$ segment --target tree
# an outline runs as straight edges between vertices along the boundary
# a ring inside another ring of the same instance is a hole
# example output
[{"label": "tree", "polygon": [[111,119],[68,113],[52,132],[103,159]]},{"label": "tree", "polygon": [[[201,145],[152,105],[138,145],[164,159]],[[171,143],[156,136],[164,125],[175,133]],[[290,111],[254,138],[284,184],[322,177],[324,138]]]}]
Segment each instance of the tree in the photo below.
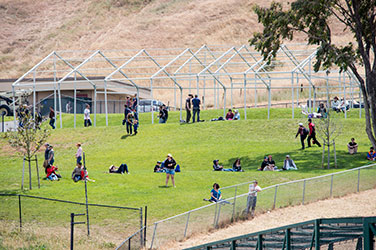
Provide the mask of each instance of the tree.
[{"label": "tree", "polygon": [[[288,5],[288,9],[283,9],[282,4],[273,2],[269,8],[264,8],[257,6],[253,8],[258,17],[258,21],[262,23],[264,27],[263,32],[255,33],[253,37],[249,41],[251,45],[255,45],[256,49],[261,52],[265,60],[270,63],[275,56],[283,40],[293,40],[295,33],[303,33],[307,38],[308,45],[318,45],[318,50],[313,70],[317,71],[321,68],[327,69],[334,65],[340,67],[341,71],[350,69],[353,73],[359,82],[363,97],[366,125],[366,133],[373,146],[376,147],[376,43],[376,0],[298,0]],[[339,45],[332,42],[331,30],[336,23],[332,20],[342,23],[347,31],[348,29],[354,36],[354,41],[350,42],[346,45]],[[360,72],[364,67],[364,77]]]},{"label": "tree", "polygon": [[[36,160],[36,157],[34,160],[33,158],[38,151],[45,143],[49,135],[49,130],[45,129],[41,129],[37,116],[35,120],[32,114],[26,110],[19,112],[19,125],[16,131],[10,131],[6,132],[5,136],[8,140],[10,146],[15,148],[22,154],[24,159],[24,165],[26,160],[29,165],[29,189],[32,189],[31,180],[31,161]],[[22,187],[23,189],[24,173],[24,169],[23,167],[22,178]],[[38,178],[38,184],[39,182],[39,175],[37,161],[36,163]]]}]

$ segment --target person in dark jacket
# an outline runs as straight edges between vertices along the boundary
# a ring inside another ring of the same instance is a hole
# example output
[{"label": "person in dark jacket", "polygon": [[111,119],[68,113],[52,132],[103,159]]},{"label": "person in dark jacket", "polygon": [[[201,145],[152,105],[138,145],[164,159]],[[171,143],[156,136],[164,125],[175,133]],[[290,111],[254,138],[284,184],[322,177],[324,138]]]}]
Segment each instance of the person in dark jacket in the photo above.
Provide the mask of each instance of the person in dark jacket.
[{"label": "person in dark jacket", "polygon": [[50,120],[49,125],[53,128],[51,129],[55,129],[55,124],[54,126],[55,122],[55,113],[52,107],[50,107],[50,111],[49,116]]},{"label": "person in dark jacket", "polygon": [[187,100],[186,98],[186,103],[185,107],[186,111],[186,123],[189,123],[191,118],[192,112],[191,114],[192,104],[193,95],[191,94],[189,94]]},{"label": "person in dark jacket", "polygon": [[300,136],[300,137],[302,148],[300,149],[305,149],[304,141],[307,137],[307,136],[309,133],[308,129],[303,126],[303,123],[299,123],[299,128],[295,137],[296,138],[299,134]]},{"label": "person in dark jacket", "polygon": [[173,187],[175,187],[175,182],[174,178],[175,172],[174,167],[175,169],[176,162],[173,158],[171,154],[169,154],[168,153],[167,158],[164,162],[164,166],[166,170],[166,181],[165,185],[167,188],[169,179],[171,176],[171,179]]},{"label": "person in dark jacket", "polygon": [[115,173],[124,174],[125,171],[128,175],[129,173],[127,164],[124,163],[120,165],[118,169],[116,166],[112,165],[109,168],[109,173]]},{"label": "person in dark jacket", "polygon": [[242,168],[241,167],[241,163],[239,158],[237,158],[235,162],[233,164],[233,170],[236,172],[243,172]]}]

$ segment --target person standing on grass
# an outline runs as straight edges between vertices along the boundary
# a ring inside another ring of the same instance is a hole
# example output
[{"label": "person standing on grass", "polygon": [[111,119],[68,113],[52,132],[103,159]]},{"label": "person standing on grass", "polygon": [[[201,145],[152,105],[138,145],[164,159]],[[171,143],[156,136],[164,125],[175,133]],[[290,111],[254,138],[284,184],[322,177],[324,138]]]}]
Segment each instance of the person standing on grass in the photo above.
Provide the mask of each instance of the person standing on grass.
[{"label": "person standing on grass", "polygon": [[77,147],[77,151],[75,155],[76,159],[77,167],[79,163],[80,165],[82,160],[82,155],[83,151],[81,145],[81,143],[77,143],[76,145]]},{"label": "person standing on grass", "polygon": [[44,169],[45,167],[45,173],[46,171],[46,170],[49,164],[48,162],[49,156],[49,149],[50,151],[49,145],[50,144],[46,143],[45,143],[44,147],[45,145],[44,160],[45,158],[43,165]]},{"label": "person standing on grass", "polygon": [[86,104],[86,107],[84,111],[84,126],[87,127],[92,125],[92,123],[90,117],[90,105],[88,104]]},{"label": "person standing on grass", "polygon": [[193,95],[191,94],[189,94],[187,100],[186,98],[186,103],[185,107],[186,111],[186,123],[189,123],[192,115],[191,113],[192,103]]},{"label": "person standing on grass", "polygon": [[53,129],[55,129],[55,124],[54,126],[55,122],[55,113],[53,108],[52,107],[48,108],[50,109],[49,116],[50,119],[49,124],[52,128]]},{"label": "person standing on grass", "polygon": [[49,165],[53,165],[54,161],[54,153],[53,146],[51,145],[49,145],[48,159],[48,163]]},{"label": "person standing on grass", "polygon": [[315,128],[315,124],[313,123],[311,118],[308,119],[309,132],[308,139],[307,138],[308,143],[308,147],[311,147],[311,139],[313,139],[313,144],[315,144],[319,147],[321,147],[321,145],[318,140],[317,142]]},{"label": "person standing on grass", "polygon": [[197,115],[197,122],[200,122],[200,106],[201,102],[199,98],[198,99],[198,95],[195,95],[195,98],[192,99],[193,111],[193,124],[195,121],[196,113]]},{"label": "person standing on grass", "polygon": [[126,125],[127,134],[133,135],[132,134],[132,129],[134,117],[133,112],[129,112],[127,116]]},{"label": "person standing on grass", "polygon": [[254,217],[254,213],[257,201],[257,193],[263,190],[258,186],[258,182],[256,180],[251,184],[249,186],[249,193],[247,199],[246,214],[249,214],[251,208],[251,214],[252,218]]},{"label": "person standing on grass", "polygon": [[133,122],[134,135],[136,135],[138,132],[138,128],[139,124],[137,119],[136,118]]},{"label": "person standing on grass", "polygon": [[164,166],[166,170],[166,181],[165,185],[167,188],[169,179],[171,176],[171,179],[173,187],[175,187],[175,182],[174,178],[175,172],[174,168],[176,164],[176,162],[173,158],[171,154],[169,153],[167,156],[167,158],[164,163]]},{"label": "person standing on grass", "polygon": [[302,148],[300,149],[305,149],[305,147],[304,142],[307,137],[307,136],[309,133],[308,129],[303,126],[303,123],[299,123],[299,128],[297,133],[295,137],[296,138],[299,134],[300,136],[300,137]]}]

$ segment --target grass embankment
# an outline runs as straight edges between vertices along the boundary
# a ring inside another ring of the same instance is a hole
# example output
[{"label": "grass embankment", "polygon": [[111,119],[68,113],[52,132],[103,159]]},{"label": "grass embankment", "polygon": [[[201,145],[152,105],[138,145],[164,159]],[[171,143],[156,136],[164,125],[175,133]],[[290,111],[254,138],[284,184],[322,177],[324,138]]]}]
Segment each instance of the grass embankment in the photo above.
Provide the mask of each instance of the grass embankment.
[{"label": "grass embankment", "polygon": [[[366,164],[365,153],[370,146],[365,131],[364,119],[358,119],[358,112],[354,110],[348,113],[348,119],[339,118],[343,125],[343,133],[336,141],[337,147],[338,169],[326,170],[321,169],[321,148],[314,147],[300,151],[300,139],[294,139],[298,122],[306,123],[306,118],[296,113],[296,119],[291,119],[291,109],[271,109],[271,120],[265,120],[267,109],[252,109],[247,112],[249,120],[207,122],[191,124],[178,124],[179,112],[170,112],[170,118],[167,124],[150,124],[150,114],[141,114],[141,124],[138,136],[126,136],[125,127],[121,126],[122,115],[110,115],[110,127],[104,127],[105,122],[104,115],[97,115],[97,127],[82,128],[82,114],[77,121],[78,127],[73,129],[73,115],[63,115],[64,129],[55,129],[48,141],[54,146],[56,163],[63,178],[60,182],[41,181],[41,189],[36,188],[35,170],[33,173],[33,190],[20,191],[22,164],[22,158],[15,154],[4,139],[0,140],[2,152],[0,159],[0,192],[19,193],[84,202],[84,186],[82,182],[75,183],[69,178],[75,163],[76,142],[82,142],[90,177],[97,182],[88,184],[89,202],[134,207],[148,206],[148,218],[150,222],[180,213],[206,204],[201,199],[208,197],[212,185],[215,181],[222,186],[226,186],[257,179],[262,186],[315,176],[360,166]],[[49,218],[43,215],[47,213],[57,214],[55,221],[67,225],[70,213],[77,209],[73,206],[62,206],[54,203],[29,201],[24,206],[27,221],[34,219],[39,222],[48,222]],[[176,188],[164,188],[165,174],[153,173],[153,168],[157,160],[164,160],[167,153],[171,153],[180,165],[183,172],[176,174]],[[298,166],[299,171],[287,172],[256,172],[263,158],[266,154],[272,154],[277,166],[281,167],[285,154],[289,154]],[[212,172],[212,159],[219,159],[225,168],[230,168],[237,157],[242,160],[243,173],[220,172]],[[0,219],[17,220],[17,203],[13,200],[9,199],[1,204]],[[106,216],[111,216],[113,222],[127,217],[120,212],[97,210],[93,223],[107,225]],[[105,174],[111,164],[119,165],[126,162],[131,170],[129,175]],[[347,154],[346,145],[351,137],[355,137],[359,145],[359,154],[351,156]],[[202,119],[208,120],[223,114],[221,110],[202,111]],[[43,152],[39,152],[38,158],[43,160]],[[231,195],[224,193],[225,198]]]}]

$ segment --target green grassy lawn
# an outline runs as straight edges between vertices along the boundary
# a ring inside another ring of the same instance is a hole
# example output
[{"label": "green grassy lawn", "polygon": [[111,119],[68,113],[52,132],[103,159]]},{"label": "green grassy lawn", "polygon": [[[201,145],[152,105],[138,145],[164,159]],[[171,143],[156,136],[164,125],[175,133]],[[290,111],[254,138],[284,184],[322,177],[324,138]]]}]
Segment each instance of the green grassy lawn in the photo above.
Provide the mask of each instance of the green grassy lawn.
[{"label": "green grassy lawn", "polygon": [[[307,123],[305,118],[295,109],[295,119],[291,119],[291,109],[271,109],[271,120],[266,119],[267,109],[251,109],[247,111],[248,120],[206,122],[191,124],[178,124],[179,112],[170,112],[170,117],[167,124],[150,124],[151,114],[141,114],[139,133],[135,136],[126,136],[125,126],[121,126],[122,114],[110,114],[109,119],[109,127],[104,127],[105,119],[103,114],[97,115],[97,127],[83,128],[82,115],[78,115],[77,128],[73,128],[73,114],[63,114],[63,129],[53,130],[48,142],[55,146],[55,162],[63,178],[60,182],[41,181],[41,189],[36,188],[35,170],[33,170],[33,190],[20,191],[22,166],[22,158],[9,147],[4,139],[0,139],[1,154],[0,159],[0,193],[19,193],[84,202],[84,186],[82,182],[75,183],[69,178],[75,165],[76,142],[82,142],[90,178],[95,179],[96,183],[88,183],[89,202],[104,204],[137,207],[148,205],[148,217],[150,222],[177,214],[206,204],[201,199],[208,198],[212,184],[217,181],[222,187],[257,179],[262,187],[278,183],[320,175],[369,164],[364,158],[370,144],[366,135],[364,119],[358,119],[359,113],[354,109],[348,113],[348,119],[341,119],[343,126],[343,134],[336,140],[338,163],[338,169],[326,170],[321,169],[321,155],[322,149],[315,146],[305,150],[300,150],[300,139],[294,139],[298,122]],[[176,188],[164,188],[165,174],[153,173],[153,168],[157,160],[164,160],[167,153],[171,153],[181,167],[182,172],[176,174]],[[289,154],[298,166],[299,171],[287,172],[256,172],[264,156],[271,153],[278,166],[281,167],[286,154]],[[229,169],[237,156],[242,160],[243,173],[219,172],[212,171],[212,160],[217,159]],[[130,175],[106,174],[111,163],[118,166],[122,163],[128,163]],[[351,137],[355,137],[359,145],[359,154],[351,156],[347,154],[346,145]],[[224,113],[220,110],[201,111],[201,118],[207,121]],[[10,203],[4,202],[0,210],[0,219],[9,218],[12,210]],[[39,204],[28,208],[31,213],[38,213],[40,206],[53,206]],[[59,212],[69,214],[71,212],[68,207]],[[39,159],[44,159],[42,150],[38,155]],[[225,199],[231,195],[224,192]],[[28,178],[26,174],[26,188]],[[47,121],[44,126],[49,126]]]}]

